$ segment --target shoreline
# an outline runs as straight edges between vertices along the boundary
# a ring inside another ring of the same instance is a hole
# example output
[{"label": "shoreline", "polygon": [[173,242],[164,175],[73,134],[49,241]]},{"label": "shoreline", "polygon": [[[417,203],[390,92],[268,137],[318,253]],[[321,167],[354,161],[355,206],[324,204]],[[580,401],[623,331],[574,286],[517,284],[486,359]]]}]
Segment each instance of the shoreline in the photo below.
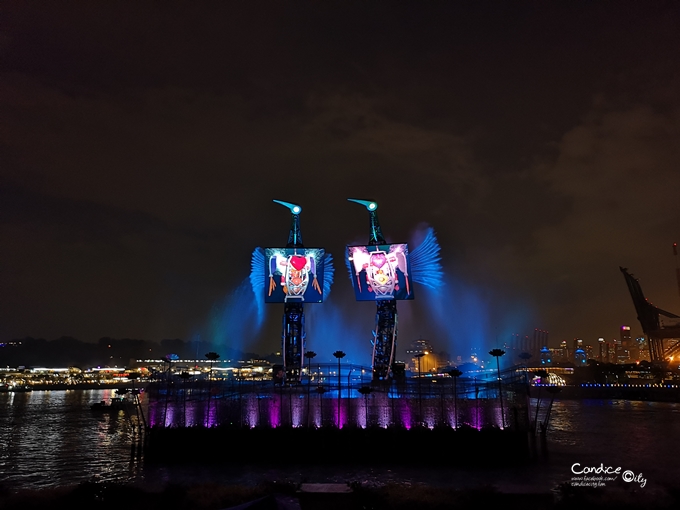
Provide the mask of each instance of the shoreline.
[{"label": "shoreline", "polygon": [[[589,399],[606,400],[617,399],[635,401],[657,402],[680,403],[680,387],[652,387],[628,385],[608,385],[589,383],[587,385],[571,386],[561,386],[561,391],[553,396],[555,400],[585,400]],[[539,394],[539,387],[535,387],[531,387],[530,392],[530,398],[537,398]],[[553,398],[547,391],[541,391],[540,394],[542,400]],[[544,389],[547,387],[540,387]]]},{"label": "shoreline", "polygon": [[252,508],[284,508],[290,510],[357,510],[362,509],[383,510],[410,510],[415,509],[433,510],[468,507],[520,509],[525,510],[600,509],[635,510],[639,509],[662,510],[677,508],[680,501],[680,489],[670,488],[652,493],[626,491],[618,487],[592,489],[563,484],[548,492],[502,492],[491,484],[474,488],[458,489],[411,483],[388,484],[378,487],[364,485],[359,482],[316,484],[269,481],[255,486],[229,485],[214,483],[182,484],[168,484],[156,490],[146,488],[139,484],[121,484],[86,482],[73,486],[39,490],[22,490],[12,494],[0,489],[0,506],[7,510],[21,510],[41,509],[47,506],[79,508],[119,508],[121,501],[135,501],[135,506],[149,510],[176,508],[206,510],[245,508],[249,504],[257,504]]},{"label": "shoreline", "polygon": [[[648,387],[632,385],[608,385],[592,383],[588,383],[581,385],[571,385],[561,386],[561,391],[553,396],[554,400],[585,400],[589,399],[602,400],[610,400],[614,399],[634,401],[680,403],[680,387]],[[29,393],[33,391],[60,391],[79,390],[83,391],[115,389],[131,389],[132,385],[127,381],[126,383],[99,383],[69,384],[44,384],[31,386],[29,390],[8,390],[0,387],[0,393]],[[152,382],[135,382],[135,388],[144,391]],[[530,391],[530,398],[535,399],[539,396],[539,387],[531,386]],[[541,390],[540,395],[542,400],[553,398],[550,394]]]},{"label": "shoreline", "polygon": [[[49,384],[31,385],[29,390],[22,389],[18,390],[14,390],[0,389],[0,393],[29,393],[33,391],[56,391],[79,390],[95,390],[118,389],[131,389],[131,383],[84,383],[82,384]],[[145,382],[140,383],[135,383],[135,389],[145,390],[149,383]]]}]

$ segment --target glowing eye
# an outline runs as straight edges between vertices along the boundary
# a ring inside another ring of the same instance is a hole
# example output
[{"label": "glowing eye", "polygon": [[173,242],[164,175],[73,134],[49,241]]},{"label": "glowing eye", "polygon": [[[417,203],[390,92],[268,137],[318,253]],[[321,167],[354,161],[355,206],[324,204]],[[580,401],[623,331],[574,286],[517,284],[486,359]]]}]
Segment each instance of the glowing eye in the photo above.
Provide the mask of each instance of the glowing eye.
[{"label": "glowing eye", "polygon": [[301,210],[302,209],[298,206],[296,206],[293,208],[293,212],[295,213],[299,213]]},{"label": "glowing eye", "polygon": [[374,203],[370,203],[369,205],[369,209],[373,210],[374,209],[378,206]]}]

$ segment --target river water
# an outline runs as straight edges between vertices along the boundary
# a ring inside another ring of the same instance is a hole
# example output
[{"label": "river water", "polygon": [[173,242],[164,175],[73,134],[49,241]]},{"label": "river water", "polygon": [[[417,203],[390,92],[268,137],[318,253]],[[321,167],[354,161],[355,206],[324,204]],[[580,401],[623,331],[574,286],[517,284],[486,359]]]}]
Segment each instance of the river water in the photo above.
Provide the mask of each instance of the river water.
[{"label": "river water", "polygon": [[[576,481],[572,466],[579,463],[575,470],[604,466],[629,471],[636,477],[634,481],[605,482],[606,486],[653,492],[680,485],[680,404],[616,400],[573,400],[555,401],[551,419],[548,457],[513,469],[467,467],[465,458],[443,445],[440,451],[423,453],[423,464],[390,468],[312,466],[304,463],[283,468],[275,466],[144,466],[143,460],[131,455],[131,444],[134,432],[124,413],[93,413],[89,404],[114,397],[114,390],[71,390],[0,394],[0,486],[6,490],[37,489],[73,485],[86,481],[97,481],[131,483],[153,490],[171,483],[188,484],[208,482],[224,484],[252,484],[273,480],[300,483],[339,483],[352,481],[372,485],[388,483],[444,485],[459,488],[492,486],[503,492],[547,492],[564,482]],[[428,467],[429,455],[451,457],[451,469]]]}]

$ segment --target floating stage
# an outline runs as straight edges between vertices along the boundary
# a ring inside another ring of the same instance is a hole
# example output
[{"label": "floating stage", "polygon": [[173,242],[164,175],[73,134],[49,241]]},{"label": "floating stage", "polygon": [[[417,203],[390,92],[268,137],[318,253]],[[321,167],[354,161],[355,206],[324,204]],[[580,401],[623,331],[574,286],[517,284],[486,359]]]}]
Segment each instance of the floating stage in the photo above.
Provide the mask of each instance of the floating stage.
[{"label": "floating stage", "polygon": [[270,461],[275,458],[290,463],[304,461],[304,452],[314,452],[316,462],[410,462],[426,458],[428,462],[448,461],[447,451],[468,452],[481,461],[498,463],[498,456],[516,461],[528,458],[530,422],[526,373],[523,369],[512,369],[501,373],[501,393],[495,371],[457,377],[439,376],[371,382],[369,367],[342,365],[339,378],[336,364],[318,365],[310,377],[303,376],[300,384],[289,386],[277,384],[270,380],[245,380],[236,376],[223,380],[182,380],[174,375],[147,386],[149,432],[147,436],[146,458],[150,461],[197,460],[244,462],[243,458],[234,458],[234,445],[247,444],[249,461]]},{"label": "floating stage", "polygon": [[[446,374],[428,374],[407,378],[403,364],[395,362],[398,325],[397,301],[414,300],[414,284],[435,293],[445,285],[439,246],[432,227],[412,250],[407,243],[388,244],[379,225],[376,201],[347,199],[367,209],[370,229],[367,244],[347,246],[344,259],[357,300],[376,303],[370,368],[343,363],[344,350],[332,352],[338,364],[313,363],[316,353],[307,350],[304,305],[320,306],[329,295],[334,273],[331,255],[321,247],[309,248],[302,243],[299,204],[273,200],[290,211],[290,227],[285,247],[256,248],[252,253],[250,282],[258,307],[266,303],[282,305],[281,362],[269,379],[245,378],[238,371],[219,381],[212,376],[196,379],[201,374],[171,374],[172,358],[168,358],[168,373],[146,388],[149,401],[146,460],[212,460],[219,462],[273,461],[278,463],[339,462],[365,463],[406,461],[451,462],[451,454],[464,455],[466,464],[476,459],[493,464],[502,459],[514,462],[529,455],[531,421],[528,403],[528,372],[521,366],[500,372],[498,359],[505,352],[496,348],[488,353],[496,358],[496,371],[461,372],[455,369]],[[424,351],[415,355],[419,367]]]}]

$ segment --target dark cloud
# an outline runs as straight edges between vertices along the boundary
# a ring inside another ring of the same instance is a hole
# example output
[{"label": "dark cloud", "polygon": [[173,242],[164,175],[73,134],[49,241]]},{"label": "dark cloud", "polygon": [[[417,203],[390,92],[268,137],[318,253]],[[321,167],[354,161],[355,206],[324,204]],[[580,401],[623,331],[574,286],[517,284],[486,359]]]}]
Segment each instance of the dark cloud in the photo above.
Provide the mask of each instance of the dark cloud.
[{"label": "dark cloud", "polygon": [[[675,164],[678,160],[678,5],[671,3],[620,2],[616,5],[577,1],[567,5],[451,3],[444,5],[369,3],[230,4],[217,2],[7,3],[3,9],[0,43],[0,180],[3,185],[0,224],[6,244],[0,276],[10,292],[0,300],[0,337],[74,335],[90,341],[101,336],[187,337],[205,330],[216,303],[225,303],[247,273],[253,247],[285,243],[288,223],[285,211],[270,201],[275,198],[302,203],[305,244],[324,246],[336,256],[337,282],[332,305],[344,313],[314,314],[337,326],[356,313],[373,313],[352,303],[340,265],[344,244],[364,241],[368,234],[365,212],[345,201],[349,197],[376,199],[386,235],[396,241],[408,240],[422,222],[436,227],[451,288],[441,307],[456,311],[458,324],[445,323],[426,311],[427,298],[403,307],[402,339],[429,335],[454,352],[471,337],[493,343],[497,335],[545,327],[554,339],[616,335],[618,324],[629,323],[640,332],[618,266],[626,265],[642,278],[644,289],[664,308],[674,309],[673,261],[669,252],[680,220]],[[264,349],[276,346],[278,313],[272,312],[256,344]],[[477,331],[464,320],[475,316]]]}]

